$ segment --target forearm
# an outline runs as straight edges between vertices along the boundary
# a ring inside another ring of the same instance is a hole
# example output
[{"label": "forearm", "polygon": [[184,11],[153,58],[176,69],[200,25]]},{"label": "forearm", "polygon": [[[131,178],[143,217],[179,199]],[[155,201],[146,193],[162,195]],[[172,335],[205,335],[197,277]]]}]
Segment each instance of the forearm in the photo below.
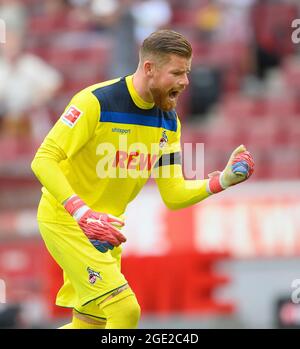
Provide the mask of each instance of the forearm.
[{"label": "forearm", "polygon": [[210,194],[207,190],[207,180],[184,180],[184,178],[158,178],[157,182],[161,196],[164,202],[168,208],[174,210],[187,207],[195,204],[207,198]]},{"label": "forearm", "polygon": [[209,175],[209,179],[205,180],[185,180],[182,174],[181,164],[173,159],[173,164],[165,166],[162,160],[155,170],[154,174],[163,200],[169,209],[177,209],[186,207],[194,204],[206,198],[212,194],[217,193],[231,186],[239,183],[249,178],[254,170],[254,161],[251,155],[242,144],[234,150],[227,165],[221,174],[221,172],[217,171]]},{"label": "forearm", "polygon": [[75,193],[61,169],[58,163],[66,157],[62,151],[56,146],[50,142],[46,145],[42,144],[42,145],[37,152],[35,157],[31,165],[32,170],[38,179],[45,188],[55,197],[57,201],[61,203]]}]

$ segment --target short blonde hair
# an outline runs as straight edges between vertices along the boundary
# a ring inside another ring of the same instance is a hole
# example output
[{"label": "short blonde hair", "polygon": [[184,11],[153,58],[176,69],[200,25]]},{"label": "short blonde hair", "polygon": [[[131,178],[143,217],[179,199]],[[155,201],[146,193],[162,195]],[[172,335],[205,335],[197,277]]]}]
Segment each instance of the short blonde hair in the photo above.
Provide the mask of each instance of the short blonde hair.
[{"label": "short blonde hair", "polygon": [[173,54],[190,59],[192,56],[192,48],[190,42],[181,34],[175,31],[166,29],[164,30],[159,30],[153,33],[144,40],[142,45],[140,49],[140,60],[144,61],[143,60],[151,56],[151,57],[155,56],[161,59],[165,59],[169,54]]}]

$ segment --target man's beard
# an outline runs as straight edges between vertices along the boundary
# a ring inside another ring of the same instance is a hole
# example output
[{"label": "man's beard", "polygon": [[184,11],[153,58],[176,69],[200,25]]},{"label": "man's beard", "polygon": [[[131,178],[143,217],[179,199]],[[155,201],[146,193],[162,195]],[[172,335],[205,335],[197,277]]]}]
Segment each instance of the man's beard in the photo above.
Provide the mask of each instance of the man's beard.
[{"label": "man's beard", "polygon": [[165,92],[162,90],[158,88],[150,88],[150,91],[152,95],[154,102],[156,106],[164,111],[168,111],[173,110],[176,106],[177,102],[177,98],[175,99],[171,99],[169,93],[169,91]]}]

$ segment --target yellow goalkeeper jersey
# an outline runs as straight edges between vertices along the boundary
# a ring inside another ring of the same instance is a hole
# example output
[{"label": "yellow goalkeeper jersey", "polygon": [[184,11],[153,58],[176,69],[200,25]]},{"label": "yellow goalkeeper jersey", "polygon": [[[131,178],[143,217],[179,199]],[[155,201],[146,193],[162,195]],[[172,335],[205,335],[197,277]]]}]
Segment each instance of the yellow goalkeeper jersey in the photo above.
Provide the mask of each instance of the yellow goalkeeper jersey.
[{"label": "yellow goalkeeper jersey", "polygon": [[[66,223],[73,223],[73,219],[68,215],[61,204],[65,200],[71,195],[75,193],[90,207],[96,211],[105,212],[118,216],[123,214],[129,202],[133,200],[147,181],[153,168],[163,164],[165,155],[170,164],[180,164],[180,123],[175,111],[164,112],[152,103],[148,103],[141,99],[133,87],[132,76],[113,80],[91,86],[81,91],[75,95],[60,118],[46,137],[34,159],[53,158],[66,178],[68,182],[61,181],[52,173],[47,163],[38,172],[43,173],[43,195],[38,212],[38,219],[42,221]],[[48,186],[44,184],[52,181],[57,181]],[[50,193],[49,187],[56,188]]]}]

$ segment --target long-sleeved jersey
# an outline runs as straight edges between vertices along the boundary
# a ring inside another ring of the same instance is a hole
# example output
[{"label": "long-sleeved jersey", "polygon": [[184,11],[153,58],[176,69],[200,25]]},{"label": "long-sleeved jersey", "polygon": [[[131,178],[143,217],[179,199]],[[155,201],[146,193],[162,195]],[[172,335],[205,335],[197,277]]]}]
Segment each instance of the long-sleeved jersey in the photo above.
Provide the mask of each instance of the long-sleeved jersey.
[{"label": "long-sleeved jersey", "polygon": [[173,209],[185,207],[198,202],[210,195],[206,189],[208,180],[184,180],[181,167],[180,122],[175,110],[164,112],[152,103],[145,102],[138,94],[134,88],[131,75],[124,78],[112,80],[88,87],[75,95],[38,150],[32,164],[32,169],[43,185],[43,194],[38,213],[39,221],[58,222],[64,224],[73,223],[73,219],[64,210],[62,203],[73,194],[77,194],[94,210],[119,216],[123,214],[129,202],[135,198],[152,174],[157,182],[162,198],[168,207]]}]

